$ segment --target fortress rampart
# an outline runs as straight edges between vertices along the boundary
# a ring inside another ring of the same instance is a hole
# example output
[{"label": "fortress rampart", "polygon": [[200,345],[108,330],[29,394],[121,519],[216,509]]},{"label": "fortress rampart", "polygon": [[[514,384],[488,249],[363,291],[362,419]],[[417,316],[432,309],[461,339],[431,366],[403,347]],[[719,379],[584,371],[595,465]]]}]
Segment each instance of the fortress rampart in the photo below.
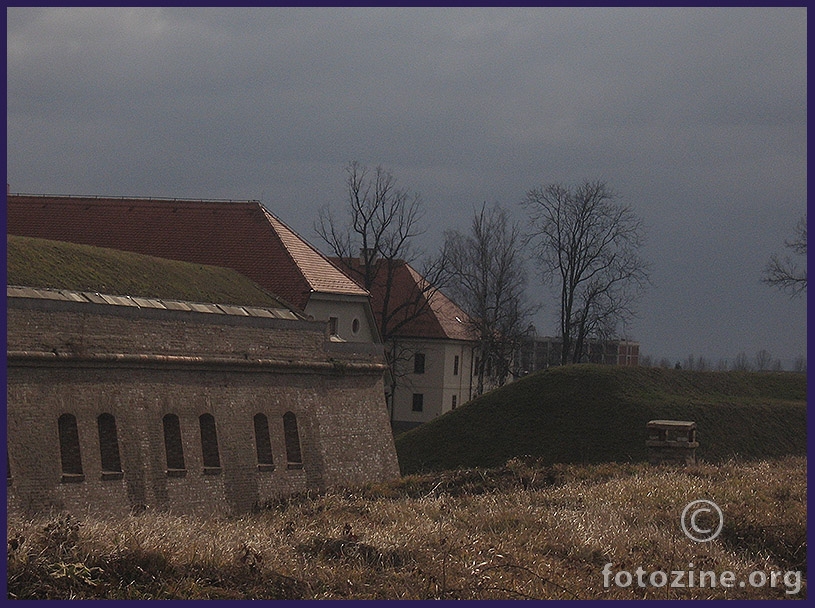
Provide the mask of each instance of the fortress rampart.
[{"label": "fortress rampart", "polygon": [[380,345],[331,343],[324,323],[303,320],[288,311],[207,305],[14,288],[7,288],[7,398],[8,508],[30,511],[58,510],[125,513],[147,509],[213,513],[245,512],[267,500],[294,492],[398,478],[398,465],[384,401],[383,373],[385,368]]}]

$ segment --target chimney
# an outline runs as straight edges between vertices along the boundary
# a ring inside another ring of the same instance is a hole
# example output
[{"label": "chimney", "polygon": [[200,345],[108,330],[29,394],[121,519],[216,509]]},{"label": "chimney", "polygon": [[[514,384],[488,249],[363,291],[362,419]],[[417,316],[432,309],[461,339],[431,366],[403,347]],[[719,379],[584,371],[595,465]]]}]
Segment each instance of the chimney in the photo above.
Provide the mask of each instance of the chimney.
[{"label": "chimney", "polygon": [[376,254],[374,248],[360,248],[359,259],[361,267],[366,267],[369,261],[374,263],[376,260]]}]

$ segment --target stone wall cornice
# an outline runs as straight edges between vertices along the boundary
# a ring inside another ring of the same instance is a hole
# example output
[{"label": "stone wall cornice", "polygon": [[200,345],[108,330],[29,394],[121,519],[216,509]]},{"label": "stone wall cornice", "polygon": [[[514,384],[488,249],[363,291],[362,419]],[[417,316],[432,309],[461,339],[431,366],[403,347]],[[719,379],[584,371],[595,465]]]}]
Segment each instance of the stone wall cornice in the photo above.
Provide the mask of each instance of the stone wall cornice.
[{"label": "stone wall cornice", "polygon": [[158,367],[200,369],[224,371],[246,371],[287,373],[369,375],[383,374],[387,366],[381,363],[369,363],[338,361],[313,361],[309,362],[275,359],[249,358],[245,359],[229,357],[114,353],[81,354],[61,353],[41,351],[7,351],[7,367],[57,366],[64,367],[91,367],[154,368]]}]

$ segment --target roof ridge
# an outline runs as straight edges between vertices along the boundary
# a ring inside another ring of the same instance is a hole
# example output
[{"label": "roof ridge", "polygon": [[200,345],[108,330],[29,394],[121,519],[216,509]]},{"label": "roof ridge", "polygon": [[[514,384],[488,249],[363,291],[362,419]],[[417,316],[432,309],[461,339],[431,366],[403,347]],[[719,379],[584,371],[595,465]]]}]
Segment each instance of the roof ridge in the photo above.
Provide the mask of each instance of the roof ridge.
[{"label": "roof ridge", "polygon": [[69,201],[79,202],[87,200],[93,200],[98,202],[105,201],[129,201],[141,203],[147,202],[170,203],[210,203],[219,204],[226,203],[245,204],[260,203],[260,201],[255,199],[218,199],[171,197],[147,196],[125,196],[103,195],[81,195],[59,194],[38,194],[16,193],[8,193],[7,198],[59,199],[62,201]]}]

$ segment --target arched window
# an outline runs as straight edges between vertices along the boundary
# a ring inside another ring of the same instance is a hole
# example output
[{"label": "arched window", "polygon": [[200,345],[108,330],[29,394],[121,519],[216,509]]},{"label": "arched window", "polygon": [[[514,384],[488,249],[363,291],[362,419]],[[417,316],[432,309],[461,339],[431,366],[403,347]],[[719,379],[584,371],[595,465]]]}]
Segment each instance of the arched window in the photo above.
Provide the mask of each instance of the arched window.
[{"label": "arched window", "polygon": [[274,467],[272,449],[267,418],[263,413],[259,413],[254,416],[254,427],[256,443],[257,458],[257,462],[259,470],[270,470]]},{"label": "arched window", "polygon": [[97,417],[101,463],[102,475],[102,479],[110,479],[121,478],[122,471],[115,418],[110,414],[104,413]]},{"label": "arched window", "polygon": [[76,417],[71,414],[63,414],[58,419],[60,450],[62,473],[62,478],[63,482],[78,481],[84,480],[81,458],[78,431]]},{"label": "arched window", "polygon": [[173,476],[182,476],[185,470],[185,465],[180,425],[178,416],[174,414],[166,414],[163,419],[163,426],[167,468],[168,475]]},{"label": "arched window", "polygon": [[216,472],[215,470],[220,468],[220,461],[215,422],[214,417],[210,414],[203,414],[199,416],[199,420],[203,461],[205,472]]},{"label": "arched window", "polygon": [[301,448],[300,443],[296,417],[294,413],[290,412],[286,412],[283,417],[285,440],[288,468],[302,468],[302,463]]}]

